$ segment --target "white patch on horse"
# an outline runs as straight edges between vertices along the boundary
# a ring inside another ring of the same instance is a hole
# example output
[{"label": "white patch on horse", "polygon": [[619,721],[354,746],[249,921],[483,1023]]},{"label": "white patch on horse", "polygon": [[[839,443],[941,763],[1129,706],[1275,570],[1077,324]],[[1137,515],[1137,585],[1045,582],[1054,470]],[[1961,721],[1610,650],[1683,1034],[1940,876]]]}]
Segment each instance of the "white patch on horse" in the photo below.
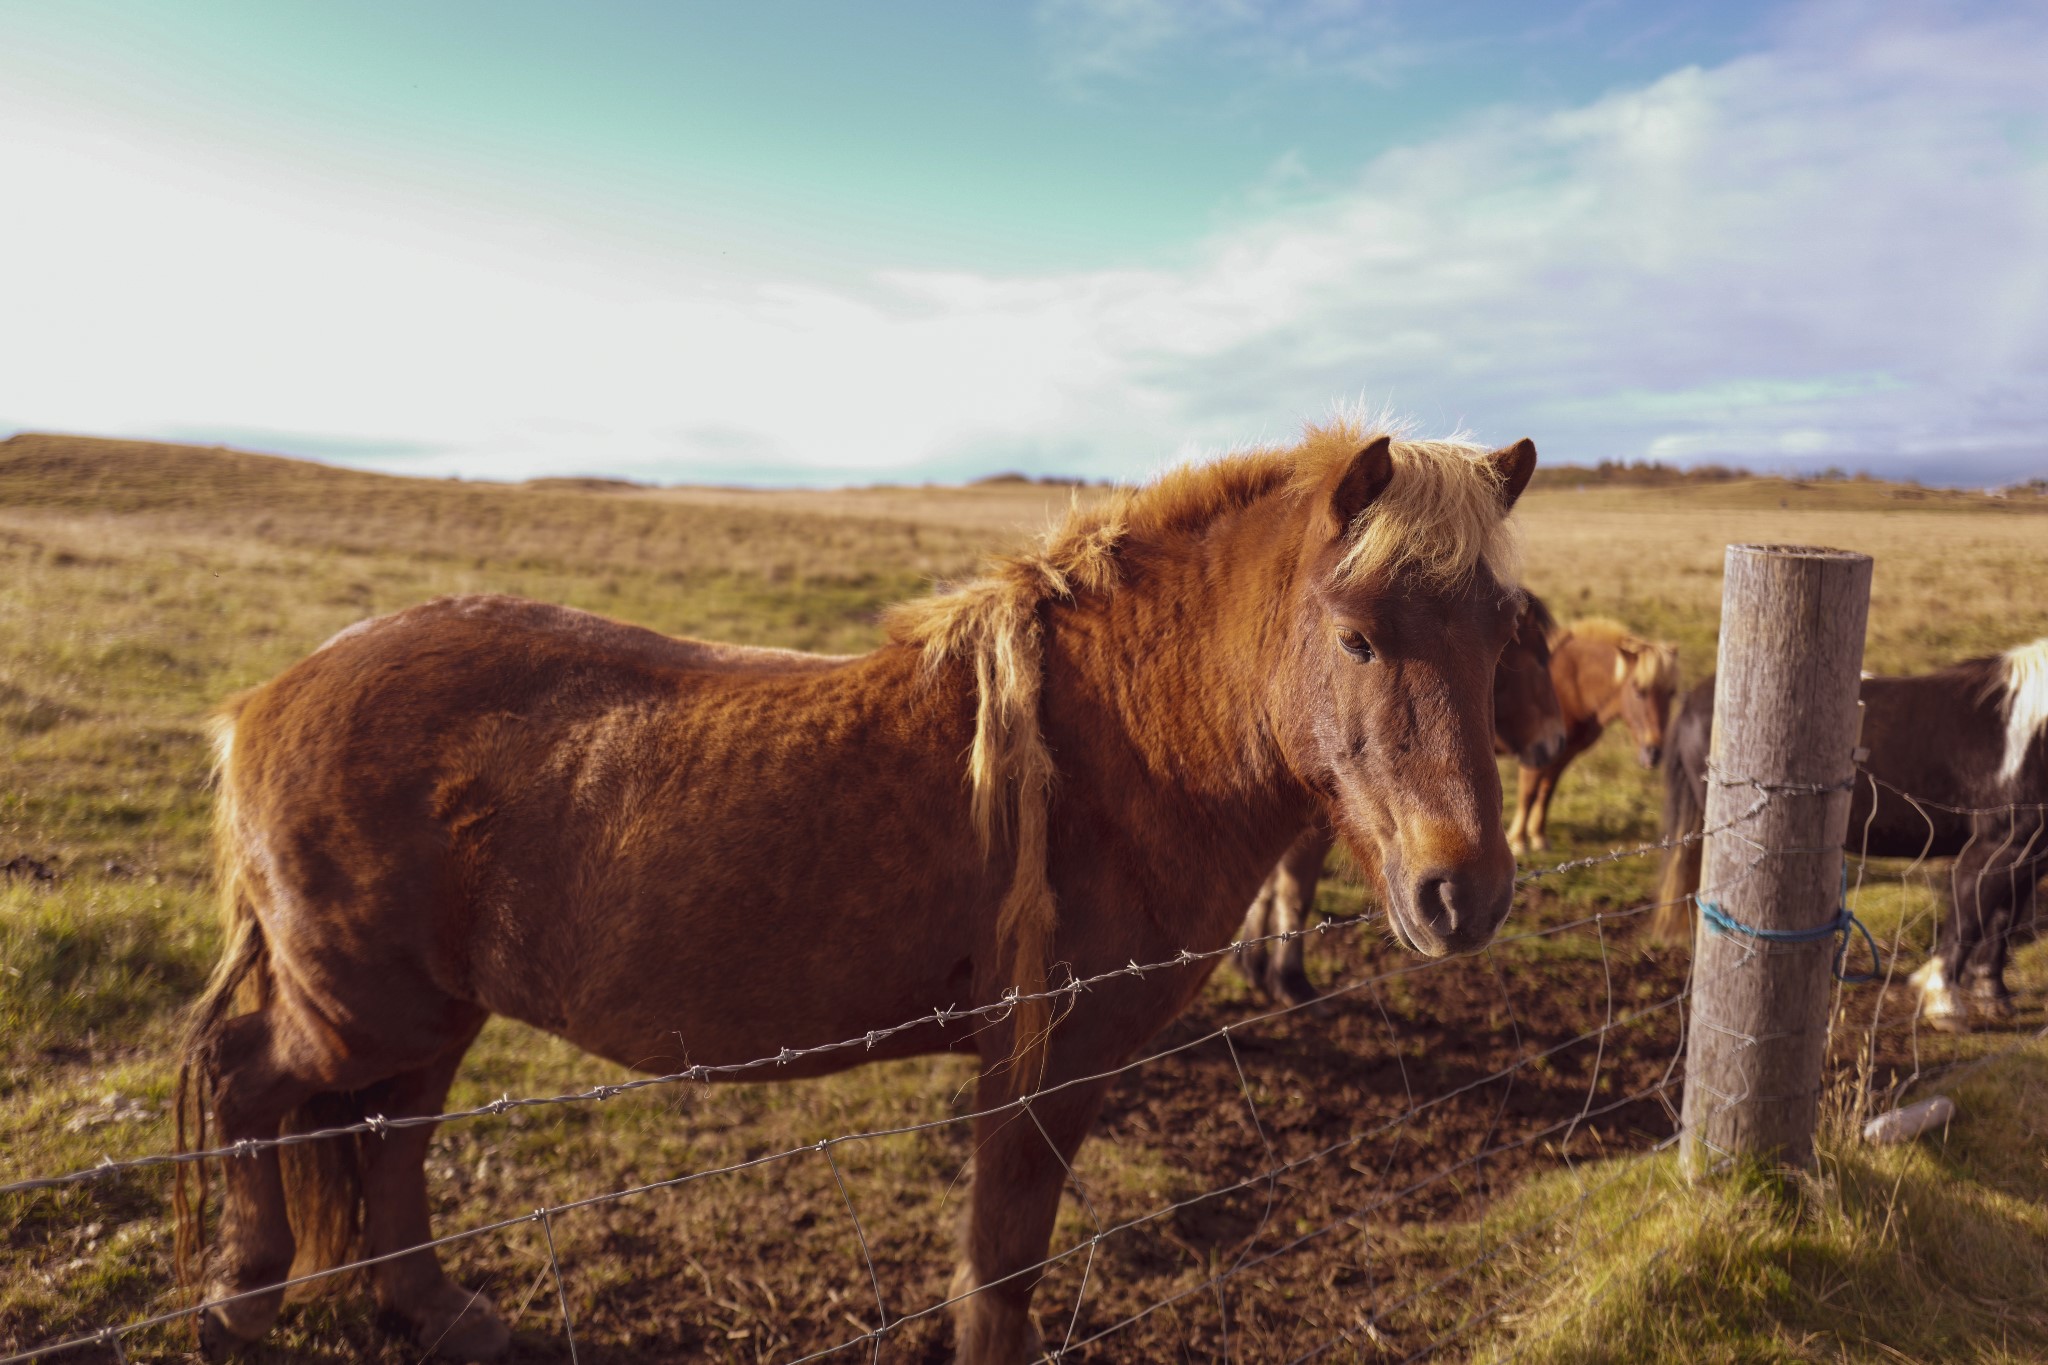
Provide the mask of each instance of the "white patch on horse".
[{"label": "white patch on horse", "polygon": [[1932,1023],[1946,1023],[1959,1022],[1966,1017],[1966,1007],[1947,982],[1941,957],[1937,955],[1929,958],[1909,979],[1910,984],[1919,990],[1922,1000],[1922,1016]]},{"label": "white patch on horse", "polygon": [[2035,738],[2048,730],[2048,636],[2005,652],[2004,695],[2003,704],[2007,725],[2004,761],[1999,774],[2002,781],[2016,781]]}]

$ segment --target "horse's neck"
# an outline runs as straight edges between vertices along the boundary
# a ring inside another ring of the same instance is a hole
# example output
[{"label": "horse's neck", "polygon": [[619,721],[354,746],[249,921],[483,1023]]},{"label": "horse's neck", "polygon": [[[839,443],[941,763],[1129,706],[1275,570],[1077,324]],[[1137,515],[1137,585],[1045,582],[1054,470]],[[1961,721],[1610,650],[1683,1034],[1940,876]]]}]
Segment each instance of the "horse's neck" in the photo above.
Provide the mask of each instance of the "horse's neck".
[{"label": "horse's neck", "polygon": [[[1253,510],[1236,514],[1241,525],[1213,527],[1172,554],[1148,550],[1113,591],[1050,610],[1048,659],[1067,676],[1047,675],[1049,720],[1066,732],[1055,758],[1066,785],[1077,770],[1098,767],[1105,779],[1127,783],[1126,799],[1151,808],[1158,818],[1204,825],[1212,818],[1237,826],[1223,838],[1249,831],[1254,844],[1264,847],[1267,826],[1297,834],[1313,813],[1312,799],[1281,757],[1273,715],[1274,676],[1286,666],[1287,636],[1281,603],[1291,600],[1291,567],[1272,547],[1293,542]],[[1202,837],[1202,830],[1186,827],[1180,837]]]},{"label": "horse's neck", "polygon": [[1563,686],[1558,689],[1560,705],[1568,726],[1590,720],[1605,726],[1620,716],[1624,684],[1615,678],[1616,650],[1603,642],[1573,636],[1559,647],[1557,655],[1567,661]]}]

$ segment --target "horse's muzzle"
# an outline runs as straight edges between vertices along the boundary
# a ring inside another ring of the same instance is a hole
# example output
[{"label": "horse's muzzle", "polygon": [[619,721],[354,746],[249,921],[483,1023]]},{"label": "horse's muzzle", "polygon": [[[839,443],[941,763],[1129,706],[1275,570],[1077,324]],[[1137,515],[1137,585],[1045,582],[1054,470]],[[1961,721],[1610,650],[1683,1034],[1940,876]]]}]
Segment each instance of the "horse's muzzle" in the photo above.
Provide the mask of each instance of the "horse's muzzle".
[{"label": "horse's muzzle", "polygon": [[1484,866],[1428,870],[1408,884],[1405,895],[1395,890],[1390,911],[1398,932],[1414,950],[1433,958],[1473,952],[1491,942],[1511,908],[1514,890],[1514,865],[1510,857],[1504,871]]},{"label": "horse's muzzle", "polygon": [[1640,745],[1638,754],[1640,765],[1645,768],[1654,769],[1659,765],[1662,751],[1661,746],[1656,744]]}]

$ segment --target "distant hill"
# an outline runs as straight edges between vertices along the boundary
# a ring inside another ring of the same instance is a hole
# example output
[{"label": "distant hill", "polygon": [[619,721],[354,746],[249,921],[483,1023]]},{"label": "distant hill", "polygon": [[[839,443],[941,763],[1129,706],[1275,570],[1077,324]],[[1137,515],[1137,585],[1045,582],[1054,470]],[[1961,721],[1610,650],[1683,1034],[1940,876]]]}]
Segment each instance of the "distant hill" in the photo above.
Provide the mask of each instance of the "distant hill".
[{"label": "distant hill", "polygon": [[657,486],[630,480],[617,478],[574,476],[549,476],[525,480],[520,486],[528,489],[558,491],[597,492],[632,492],[641,491]]},{"label": "distant hill", "polygon": [[[97,512],[246,513],[304,533],[314,524],[363,526],[403,500],[409,513],[424,511],[445,525],[470,529],[589,521],[598,505],[616,509],[606,516],[675,518],[686,503],[729,508],[731,516],[785,518],[800,512],[925,525],[963,522],[967,493],[1020,500],[1034,490],[1094,489],[1101,486],[1076,478],[1001,472],[956,485],[886,486],[854,490],[801,489],[769,490],[664,487],[601,476],[542,477],[516,484],[387,474],[229,448],[45,433],[24,433],[0,441],[0,504]],[[1984,506],[2016,510],[2048,510],[2048,480],[1994,494],[1898,483],[1834,471],[1812,478],[1767,477],[1724,465],[1685,469],[1646,463],[1604,462],[1595,466],[1540,465],[1532,485],[1538,495],[1662,489],[1695,505],[1759,509],[1779,506],[1885,508]],[[988,525],[1043,521],[1039,503],[993,502]]]},{"label": "distant hill", "polygon": [[46,433],[22,433],[0,442],[0,501],[35,506],[74,506],[120,512],[201,505],[217,508],[268,506],[324,493],[355,493],[423,482],[280,456],[256,454],[217,446],[206,447]]}]

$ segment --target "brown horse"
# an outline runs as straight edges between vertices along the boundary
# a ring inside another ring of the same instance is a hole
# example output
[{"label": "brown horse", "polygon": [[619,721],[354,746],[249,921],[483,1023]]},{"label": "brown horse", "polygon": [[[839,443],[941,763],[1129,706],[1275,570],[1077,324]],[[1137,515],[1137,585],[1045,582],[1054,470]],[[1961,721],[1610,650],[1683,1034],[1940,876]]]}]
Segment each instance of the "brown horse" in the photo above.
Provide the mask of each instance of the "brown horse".
[{"label": "brown horse", "polygon": [[[1336,836],[1327,821],[1317,820],[1291,845],[1260,889],[1238,934],[1247,943],[1234,957],[1239,971],[1270,999],[1303,1005],[1319,996],[1305,969],[1305,942],[1300,936],[1262,943],[1276,935],[1297,934],[1304,925]],[[1496,753],[1517,756],[1524,766],[1541,767],[1554,759],[1565,740],[1565,727],[1550,671],[1550,639],[1558,627],[1543,601],[1528,592],[1512,638],[1496,668],[1494,680],[1494,732]]]},{"label": "brown horse", "polygon": [[[2048,638],[1994,656],[1970,659],[1918,676],[1866,676],[1861,683],[1864,758],[1853,790],[1844,847],[1853,856],[1952,858],[1950,903],[1932,956],[1912,975],[1924,1019],[1935,1028],[1964,1032],[1976,1017],[1999,1023],[2013,1014],[2004,974],[2012,938],[2032,922],[2041,878],[2048,875]],[[1711,677],[1687,693],[1664,761],[1666,857],[1652,932],[1669,940],[1690,935],[1691,897],[1699,888],[1700,841],[1674,842],[1703,831],[1714,695]]]},{"label": "brown horse", "polygon": [[1677,650],[1671,645],[1641,639],[1616,622],[1596,618],[1578,621],[1552,638],[1551,673],[1566,726],[1566,740],[1556,756],[1544,765],[1524,764],[1519,775],[1517,809],[1508,831],[1510,846],[1518,854],[1548,850],[1547,817],[1550,802],[1563,771],[1581,754],[1598,742],[1613,721],[1622,719],[1637,744],[1639,761],[1646,767],[1657,767],[1673,698],[1679,686]]},{"label": "brown horse", "polygon": [[[1336,425],[1287,450],[1232,455],[1076,512],[1041,545],[961,589],[898,609],[886,645],[854,659],[824,659],[675,639],[564,608],[488,596],[442,600],[353,627],[229,708],[219,736],[219,845],[228,943],[189,1032],[177,1109],[234,1143],[350,1116],[438,1113],[460,1060],[489,1015],[517,1017],[626,1067],[658,1071],[776,1056],[1017,990],[1023,1002],[986,1030],[913,1028],[866,1050],[796,1059],[777,1075],[812,1076],[867,1060],[952,1050],[981,1057],[977,1109],[1001,1107],[1035,1084],[1078,1083],[975,1120],[972,1189],[956,1286],[959,1360],[1020,1361],[1035,1339],[1027,1311],[1068,1167],[1108,1083],[1084,1080],[1126,1059],[1194,997],[1207,967],[1165,970],[1071,998],[1056,1021],[1044,998],[1052,964],[1079,975],[1226,945],[1260,879],[1319,808],[1380,867],[1391,921],[1409,944],[1432,957],[1484,946],[1507,913],[1514,885],[1490,740],[1491,680],[1519,608],[1506,515],[1534,471],[1535,448],[1399,441]],[[369,1276],[379,1305],[444,1355],[487,1359],[510,1337],[494,1308],[444,1277],[428,1240],[424,1126],[311,1144],[322,1160],[265,1146],[225,1161],[218,1243],[204,1272],[210,1306],[201,1335],[214,1348],[263,1336],[280,1310],[280,1280],[348,1255],[389,1256]]]}]

